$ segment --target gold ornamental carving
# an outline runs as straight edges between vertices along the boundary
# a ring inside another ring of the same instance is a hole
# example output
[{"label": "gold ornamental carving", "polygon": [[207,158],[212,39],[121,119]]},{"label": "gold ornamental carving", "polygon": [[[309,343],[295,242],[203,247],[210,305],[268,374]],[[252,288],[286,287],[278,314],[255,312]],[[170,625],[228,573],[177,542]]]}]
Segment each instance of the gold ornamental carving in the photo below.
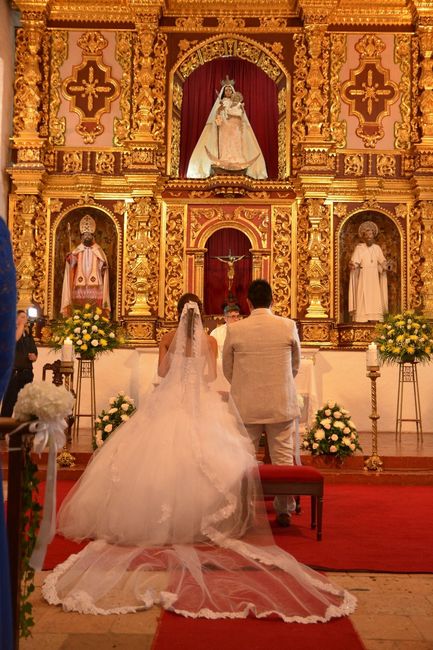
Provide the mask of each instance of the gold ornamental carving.
[{"label": "gold ornamental carving", "polygon": [[420,309],[422,304],[422,295],[423,283],[421,275],[421,268],[422,264],[421,255],[421,247],[423,226],[422,224],[421,209],[418,205],[411,210],[409,222],[409,228],[408,257],[410,261],[409,266],[409,298],[408,303],[411,309]]},{"label": "gold ornamental carving", "polygon": [[433,30],[431,26],[420,28],[419,37],[420,51],[422,58],[420,65],[419,87],[420,91],[419,106],[421,114],[420,123],[422,134],[422,142],[430,144],[432,142],[433,130]]},{"label": "gold ornamental carving", "polygon": [[155,339],[154,328],[154,323],[145,321],[136,322],[127,320],[126,325],[126,331],[127,337],[133,340],[152,341],[152,343]]},{"label": "gold ornamental carving", "polygon": [[159,7],[149,7],[147,13],[141,10],[137,5],[136,25],[138,33],[138,46],[134,62],[135,75],[133,91],[133,127],[131,136],[134,141],[148,143],[154,141],[153,132],[154,118],[154,98],[153,89],[155,81],[153,48],[158,28]]},{"label": "gold ornamental carving", "polygon": [[16,63],[14,89],[14,111],[13,124],[15,145],[23,150],[29,148],[29,154],[21,154],[21,161],[38,163],[42,166],[40,150],[43,144],[39,139],[38,129],[41,116],[40,110],[41,106],[41,88],[42,77],[40,69],[41,63],[41,50],[44,22],[38,13],[33,20],[18,30],[16,40]]},{"label": "gold ornamental carving", "polygon": [[160,231],[160,207],[151,197],[143,197],[134,201],[128,208],[128,218],[126,248],[128,263],[126,273],[126,293],[125,304],[128,316],[149,316],[155,313],[158,304],[159,268],[159,240],[156,236]]},{"label": "gold ornamental carving", "polygon": [[307,53],[307,43],[304,33],[294,34],[294,43],[295,47],[294,62],[295,68],[293,76],[293,106],[292,129],[292,139],[293,153],[292,160],[293,170],[296,171],[300,169],[302,164],[302,145],[306,133],[305,129],[307,109],[306,104],[308,92],[307,81],[308,60]]},{"label": "gold ornamental carving", "polygon": [[330,323],[324,323],[318,324],[303,323],[302,328],[302,337],[304,342],[310,342],[308,343],[317,342],[326,342],[329,340],[330,332]]},{"label": "gold ornamental carving", "polygon": [[63,171],[66,173],[78,173],[82,171],[83,167],[83,162],[82,158],[83,156],[83,152],[78,152],[72,151],[70,152],[65,152],[63,155]]},{"label": "gold ornamental carving", "polygon": [[364,172],[364,156],[361,154],[348,154],[344,156],[344,175],[359,176],[357,177],[363,176]]},{"label": "gold ornamental carving", "polygon": [[104,129],[101,122],[102,115],[110,111],[112,102],[116,100],[120,93],[119,83],[111,75],[111,67],[103,63],[103,50],[108,46],[108,42],[99,31],[91,31],[83,34],[77,42],[82,51],[82,61],[73,67],[71,76],[64,80],[62,86],[62,94],[70,103],[70,109],[79,116],[79,122],[75,129],[82,137],[85,144],[92,144]]},{"label": "gold ornamental carving", "polygon": [[377,36],[373,34],[366,34],[356,43],[355,48],[360,54],[359,66],[355,69],[351,69],[349,80],[342,84],[341,93],[341,98],[349,107],[349,114],[357,118],[359,124],[355,133],[362,139],[366,147],[374,148],[379,140],[384,137],[384,130],[382,124],[383,118],[389,115],[391,105],[396,102],[400,94],[398,85],[390,79],[390,71],[382,66],[381,59],[382,53],[385,48],[385,43]]},{"label": "gold ornamental carving", "polygon": [[309,58],[308,65],[308,70],[306,78],[308,92],[306,97],[307,113],[305,118],[307,131],[307,136],[315,138],[321,138],[324,125],[327,125],[328,117],[327,98],[325,90],[325,77],[322,71],[326,71],[329,60],[329,54],[326,42],[326,38],[325,27],[315,25],[307,28],[307,38]]},{"label": "gold ornamental carving", "polygon": [[307,288],[309,283],[308,272],[309,255],[308,248],[310,225],[308,217],[308,208],[306,202],[299,204],[297,219],[297,230],[296,234],[297,250],[297,314],[298,318],[305,316],[306,309],[308,305],[308,299]]},{"label": "gold ornamental carving", "polygon": [[228,56],[241,58],[253,63],[267,74],[275,83],[283,73],[287,75],[287,73],[275,54],[266,49],[255,41],[249,38],[230,35],[229,37],[223,36],[213,37],[204,41],[185,54],[183,54],[178,67],[178,71],[183,79],[187,79],[194,70],[205,63],[214,59]]},{"label": "gold ornamental carving", "polygon": [[113,126],[114,132],[114,136],[113,141],[115,146],[122,146],[128,140],[131,128],[130,118],[131,106],[131,102],[130,97],[132,84],[131,71],[132,49],[132,35],[128,32],[119,31],[116,35],[116,58],[122,69],[122,78],[120,82],[120,105],[121,117],[115,117]]},{"label": "gold ornamental carving", "polygon": [[396,159],[394,155],[388,154],[378,154],[376,161],[377,175],[383,177],[388,177],[388,178],[396,176]]},{"label": "gold ornamental carving", "polygon": [[422,237],[419,251],[422,262],[420,270],[422,285],[421,293],[422,299],[422,306],[424,315],[429,318],[433,318],[433,202],[429,201],[423,201],[418,206],[422,224]]},{"label": "gold ornamental carving", "polygon": [[344,34],[331,34],[330,76],[330,126],[332,138],[337,148],[342,148],[346,146],[347,136],[347,124],[345,120],[340,120],[341,100],[341,89],[340,74],[347,57],[347,36]]},{"label": "gold ornamental carving", "polygon": [[[152,134],[155,139],[163,144],[165,133],[166,111],[166,102],[165,98],[166,86],[166,64],[168,52],[167,36],[158,31],[154,47],[154,56],[153,67],[154,79],[153,92],[154,98],[153,113],[154,121],[153,119]],[[162,164],[165,168],[165,159]]]},{"label": "gold ornamental carving", "polygon": [[183,292],[184,282],[183,272],[184,254],[184,209],[181,207],[170,207],[167,212],[167,219],[165,243],[166,243],[165,260],[165,307],[164,314],[166,320],[177,321],[177,304]]},{"label": "gold ornamental carving", "polygon": [[411,119],[412,115],[411,96],[411,77],[412,39],[410,35],[404,34],[397,34],[395,37],[395,62],[400,65],[401,77],[399,85],[401,94],[400,103],[400,107],[401,121],[394,124],[395,146],[398,149],[408,149],[411,145]]},{"label": "gold ornamental carving", "polygon": [[46,221],[43,205],[34,194],[19,197],[14,206],[12,238],[17,276],[17,288],[19,296],[18,307],[24,309],[36,302],[40,307],[44,307],[45,291],[45,250],[47,238]]},{"label": "gold ornamental carving", "polygon": [[113,175],[115,170],[114,168],[115,162],[115,158],[114,153],[110,152],[97,152],[96,155],[95,166],[95,170],[98,174],[102,174]]},{"label": "gold ornamental carving", "polygon": [[66,31],[55,30],[51,34],[51,59],[50,92],[49,117],[49,136],[48,140],[50,145],[64,145],[65,141],[66,123],[66,118],[58,116],[62,98],[61,93],[62,82],[60,72],[60,68],[66,60],[68,55],[68,35]]},{"label": "gold ornamental carving", "polygon": [[330,274],[329,259],[330,246],[329,223],[329,218],[328,209],[320,199],[308,199],[307,204],[309,227],[308,255],[309,257],[307,274],[308,280],[307,294],[309,299],[309,304],[307,309],[306,318],[328,318],[327,309],[329,309],[329,278]]},{"label": "gold ornamental carving", "polygon": [[276,313],[281,316],[289,317],[291,314],[291,271],[292,267],[291,260],[292,233],[291,216],[291,209],[284,207],[275,207],[273,213],[273,229],[274,235],[272,248],[273,252],[272,284],[273,290],[273,305]]}]

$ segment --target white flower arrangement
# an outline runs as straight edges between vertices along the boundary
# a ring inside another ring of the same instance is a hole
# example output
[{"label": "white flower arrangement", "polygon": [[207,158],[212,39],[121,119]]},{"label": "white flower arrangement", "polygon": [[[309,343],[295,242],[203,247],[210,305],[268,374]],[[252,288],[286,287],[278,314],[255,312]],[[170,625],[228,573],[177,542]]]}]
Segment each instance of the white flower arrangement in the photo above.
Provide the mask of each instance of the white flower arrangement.
[{"label": "white flower arrangement", "polygon": [[95,420],[95,426],[96,432],[93,437],[92,443],[94,449],[101,447],[110,434],[121,424],[129,419],[136,409],[133,399],[126,395],[124,391],[120,391],[116,397],[111,397],[109,401],[109,406],[108,410],[103,410]]},{"label": "white flower arrangement", "polygon": [[321,409],[317,410],[313,426],[305,432],[302,446],[304,450],[310,451],[312,455],[333,455],[340,458],[343,458],[353,454],[358,450],[362,450],[359,443],[359,439],[355,424],[350,417],[350,413],[334,402],[328,401]]},{"label": "white flower arrangement", "polygon": [[62,386],[57,386],[52,383],[44,381],[36,381],[31,383],[26,384],[23,389],[19,392],[16,404],[14,410],[14,417],[19,421],[39,420],[44,422],[67,418],[72,412],[74,401],[72,393]]}]

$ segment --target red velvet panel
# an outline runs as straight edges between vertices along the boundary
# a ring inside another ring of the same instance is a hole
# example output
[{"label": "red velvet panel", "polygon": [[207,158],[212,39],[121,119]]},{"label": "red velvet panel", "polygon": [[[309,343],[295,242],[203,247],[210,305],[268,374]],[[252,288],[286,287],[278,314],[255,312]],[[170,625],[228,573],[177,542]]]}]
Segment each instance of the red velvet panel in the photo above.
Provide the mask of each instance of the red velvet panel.
[{"label": "red velvet panel", "polygon": [[227,264],[213,258],[217,256],[227,256],[230,250],[232,255],[239,256],[245,255],[245,258],[235,263],[235,275],[232,288],[236,303],[240,306],[242,314],[250,314],[246,301],[247,290],[251,280],[252,261],[250,251],[251,245],[247,237],[237,229],[231,228],[223,228],[211,235],[206,243],[207,252],[205,256],[204,275],[204,313],[216,315],[222,314],[224,306],[228,303],[228,293]]}]

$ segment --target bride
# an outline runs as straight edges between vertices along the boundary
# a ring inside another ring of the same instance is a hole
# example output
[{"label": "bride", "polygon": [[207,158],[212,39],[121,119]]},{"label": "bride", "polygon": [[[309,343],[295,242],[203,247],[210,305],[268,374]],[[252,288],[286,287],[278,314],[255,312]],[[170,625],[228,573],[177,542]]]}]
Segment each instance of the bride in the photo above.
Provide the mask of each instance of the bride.
[{"label": "bride", "polygon": [[176,331],[166,334],[161,341],[158,371],[162,381],[147,397],[133,418],[120,426],[94,455],[86,470],[61,507],[58,522],[59,533],[76,540],[93,539],[83,550],[69,558],[49,575],[43,586],[43,593],[48,602],[62,605],[65,610],[96,614],[126,613],[157,605],[185,616],[213,618],[244,618],[252,614],[259,618],[276,614],[287,622],[321,622],[351,613],[356,603],[354,596],[330,583],[327,578],[300,564],[290,555],[275,545],[267,518],[254,450],[232,401],[224,401],[213,385],[216,374],[216,341],[203,331],[200,300],[192,294],[184,294],[179,303],[180,322]]}]

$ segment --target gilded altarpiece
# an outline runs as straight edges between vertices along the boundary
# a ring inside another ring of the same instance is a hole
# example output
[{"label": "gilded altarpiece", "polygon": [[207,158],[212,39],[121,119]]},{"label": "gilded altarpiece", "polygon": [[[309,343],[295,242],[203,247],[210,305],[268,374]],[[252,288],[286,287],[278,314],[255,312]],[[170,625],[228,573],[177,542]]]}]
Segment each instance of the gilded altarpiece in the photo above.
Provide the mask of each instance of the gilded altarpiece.
[{"label": "gilded altarpiece", "polygon": [[[371,338],[371,328],[351,323],[347,308],[348,259],[357,241],[357,228],[364,219],[377,222],[381,245],[390,263],[388,278],[391,309],[414,307],[433,317],[433,195],[430,184],[433,171],[432,30],[428,20],[405,18],[404,29],[393,31],[399,17],[382,29],[344,27],[350,16],[340,22],[326,10],[313,12],[301,2],[278,4],[276,16],[240,15],[243,10],[201,16],[180,2],[168,9],[161,3],[127,2],[105,14],[99,2],[94,21],[83,12],[52,2],[51,13],[35,6],[34,13],[24,12],[16,43],[15,105],[9,222],[15,251],[21,307],[36,302],[47,319],[58,317],[64,262],[68,250],[79,241],[79,219],[88,212],[96,221],[96,239],[109,257],[113,316],[124,323],[131,344],[155,345],[162,333],[177,323],[176,303],[185,289],[203,295],[203,267],[207,240],[218,228],[240,229],[251,243],[252,277],[267,277],[273,284],[275,312],[299,319],[304,344],[340,347],[363,347]],[[259,67],[276,85],[278,100],[278,177],[260,182],[246,177],[213,177],[199,181],[179,178],[182,104],[185,80],[202,64],[223,57],[237,57]]]}]

